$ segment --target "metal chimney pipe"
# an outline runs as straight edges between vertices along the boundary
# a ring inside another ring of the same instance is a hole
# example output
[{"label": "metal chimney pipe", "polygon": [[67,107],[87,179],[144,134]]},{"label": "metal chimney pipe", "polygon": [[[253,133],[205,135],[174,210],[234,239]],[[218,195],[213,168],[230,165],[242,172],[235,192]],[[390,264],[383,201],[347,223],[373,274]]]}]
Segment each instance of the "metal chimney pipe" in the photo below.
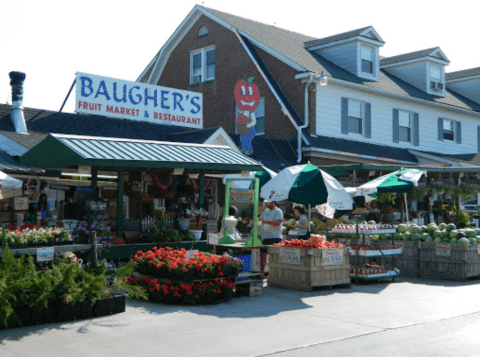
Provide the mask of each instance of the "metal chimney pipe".
[{"label": "metal chimney pipe", "polygon": [[12,105],[11,118],[14,126],[17,133],[28,134],[23,109],[23,83],[26,77],[25,73],[19,72],[10,72],[9,74],[10,80],[11,78],[10,84],[12,87]]}]

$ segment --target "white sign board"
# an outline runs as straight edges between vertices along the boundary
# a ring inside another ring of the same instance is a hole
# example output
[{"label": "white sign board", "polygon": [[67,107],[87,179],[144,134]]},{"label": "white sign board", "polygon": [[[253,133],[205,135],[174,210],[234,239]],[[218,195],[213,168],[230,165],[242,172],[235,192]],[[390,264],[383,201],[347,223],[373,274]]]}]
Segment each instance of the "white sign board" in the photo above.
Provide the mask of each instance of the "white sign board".
[{"label": "white sign board", "polygon": [[208,244],[213,245],[218,245],[219,243],[219,234],[215,234],[212,233],[208,234]]},{"label": "white sign board", "polygon": [[200,251],[197,250],[188,250],[190,251],[186,251],[186,259],[188,260],[194,258],[192,257]]},{"label": "white sign board", "polygon": [[343,264],[343,259],[344,253],[343,248],[339,249],[323,249],[322,254],[322,265],[339,265]]},{"label": "white sign board", "polygon": [[450,257],[451,255],[451,245],[449,244],[436,244],[436,256],[441,256]]},{"label": "white sign board", "polygon": [[48,247],[46,248],[37,248],[37,262],[39,262],[52,261],[54,256],[54,247]]},{"label": "white sign board", "polygon": [[199,93],[135,82],[122,80],[79,72],[76,72],[76,97],[75,112],[80,113],[92,114],[118,118],[142,121],[159,124],[170,125],[203,129],[203,95]]},{"label": "white sign board", "polygon": [[293,264],[301,264],[300,253],[300,249],[302,248],[281,248],[280,251],[279,255],[280,259],[280,263]]}]

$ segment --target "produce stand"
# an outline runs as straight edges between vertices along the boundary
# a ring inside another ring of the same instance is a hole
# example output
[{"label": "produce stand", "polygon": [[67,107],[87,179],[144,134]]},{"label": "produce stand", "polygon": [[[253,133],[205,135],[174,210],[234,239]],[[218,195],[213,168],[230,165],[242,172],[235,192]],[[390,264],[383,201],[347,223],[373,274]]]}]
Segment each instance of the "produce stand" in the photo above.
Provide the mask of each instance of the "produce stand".
[{"label": "produce stand", "polygon": [[331,233],[337,233],[355,236],[355,251],[349,250],[349,254],[355,257],[354,260],[354,273],[355,283],[358,284],[359,279],[373,280],[376,278],[380,279],[391,278],[393,283],[395,281],[395,277],[400,274],[400,270],[396,269],[393,271],[396,273],[387,272],[389,273],[367,274],[359,274],[360,267],[359,262],[360,257],[368,258],[387,257],[391,260],[391,266],[395,268],[395,256],[401,255],[404,247],[395,247],[395,242],[394,236],[392,235],[391,246],[394,246],[394,249],[386,249],[378,244],[375,240],[370,240],[371,244],[364,246],[369,246],[374,249],[363,251],[359,250],[359,238],[361,234],[365,245],[365,236],[394,234],[395,233],[394,229],[371,230],[365,229],[366,230],[359,229],[359,217],[363,217],[363,215],[357,215],[356,218],[355,231],[349,230],[337,230],[333,229]]}]

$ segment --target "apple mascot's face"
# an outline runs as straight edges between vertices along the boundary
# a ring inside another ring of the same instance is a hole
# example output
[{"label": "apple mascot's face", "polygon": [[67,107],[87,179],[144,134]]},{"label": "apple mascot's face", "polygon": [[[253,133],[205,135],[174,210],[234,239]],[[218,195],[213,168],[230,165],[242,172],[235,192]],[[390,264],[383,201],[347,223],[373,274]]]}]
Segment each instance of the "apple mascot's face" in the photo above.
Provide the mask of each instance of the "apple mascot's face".
[{"label": "apple mascot's face", "polygon": [[241,110],[246,110],[253,113],[259,104],[260,96],[258,87],[252,83],[254,78],[249,78],[247,81],[243,80],[238,81],[235,87],[234,93],[237,106]]}]

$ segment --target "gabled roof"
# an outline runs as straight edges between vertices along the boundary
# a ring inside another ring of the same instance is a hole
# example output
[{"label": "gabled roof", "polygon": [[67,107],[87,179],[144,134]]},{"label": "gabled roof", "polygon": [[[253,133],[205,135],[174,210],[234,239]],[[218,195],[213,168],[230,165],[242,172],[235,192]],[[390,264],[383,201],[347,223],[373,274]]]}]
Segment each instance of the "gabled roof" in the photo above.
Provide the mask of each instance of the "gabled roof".
[{"label": "gabled roof", "polygon": [[395,64],[399,64],[405,62],[411,61],[423,58],[433,58],[439,60],[443,62],[450,63],[448,59],[444,54],[439,47],[422,50],[400,55],[384,58],[380,62],[380,66],[383,67]]},{"label": "gabled roof", "polygon": [[375,41],[381,43],[385,43],[372,27],[373,26],[370,26],[347,32],[324,38],[310,41],[304,43],[305,48],[311,49],[317,47],[328,45],[334,45],[338,42],[358,37],[366,39]]},{"label": "gabled roof", "polygon": [[450,81],[475,77],[480,77],[480,67],[469,69],[453,72],[447,73],[445,74],[445,78],[447,82]]}]

